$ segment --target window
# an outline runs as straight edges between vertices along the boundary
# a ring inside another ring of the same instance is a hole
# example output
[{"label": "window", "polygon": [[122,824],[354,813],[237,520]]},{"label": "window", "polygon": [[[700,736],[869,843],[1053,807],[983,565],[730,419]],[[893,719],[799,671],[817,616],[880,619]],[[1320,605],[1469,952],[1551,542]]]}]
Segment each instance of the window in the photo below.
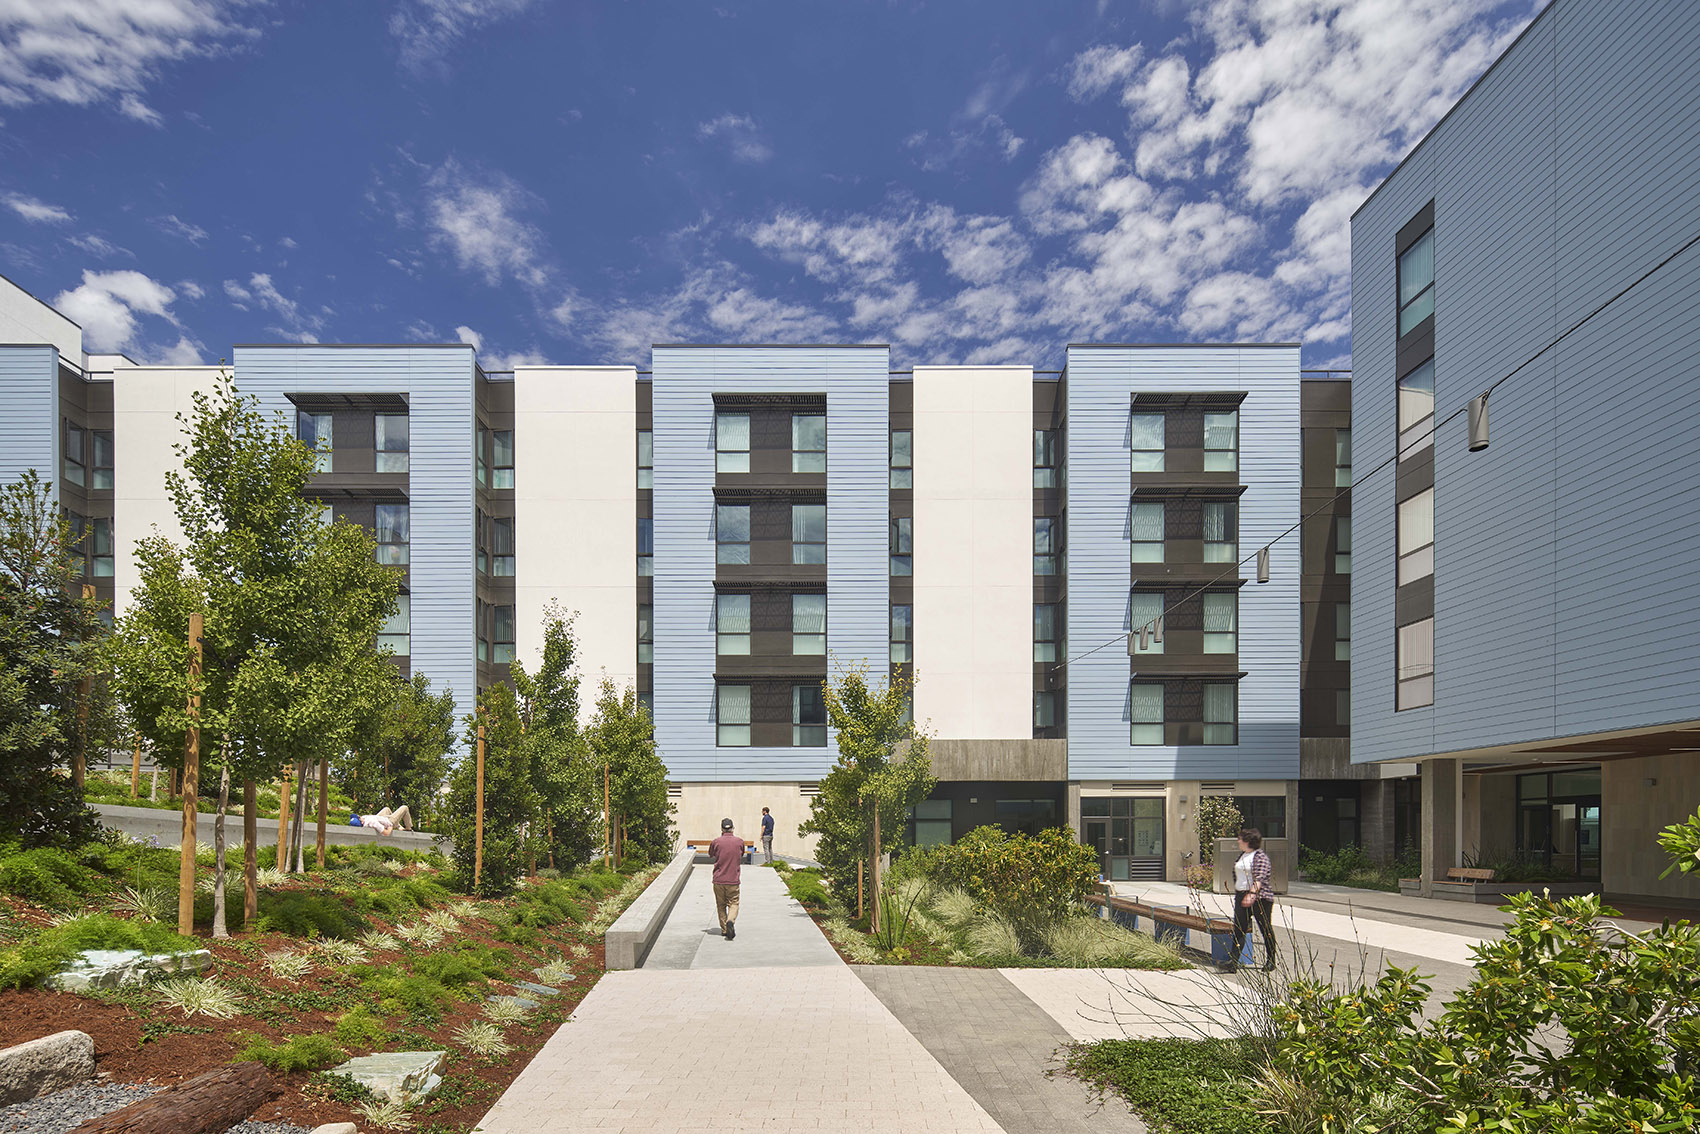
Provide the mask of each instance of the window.
[{"label": "window", "polygon": [[652,577],[654,573],[653,536],[653,517],[639,517],[637,521],[637,574],[641,577]]},{"label": "window", "polygon": [[751,687],[747,685],[719,685],[717,689],[717,745],[725,747],[746,747],[750,746],[751,696]]},{"label": "window", "polygon": [[1204,716],[1203,743],[1207,745],[1237,745],[1237,685],[1229,683],[1213,682],[1204,684]]},{"label": "window", "polygon": [[489,662],[489,652],[490,606],[482,600],[476,600],[475,626],[477,639],[476,646],[476,654],[478,662]]},{"label": "window", "polygon": [[825,504],[792,504],[792,564],[825,564],[827,560],[827,524]]},{"label": "window", "polygon": [[636,694],[636,702],[640,710],[653,722],[654,716],[653,690],[639,690]]},{"label": "window", "polygon": [[716,598],[716,634],[717,654],[724,656],[748,656],[751,652],[752,598],[747,594],[718,594]]},{"label": "window", "polygon": [[1398,409],[1399,455],[1403,459],[1433,445],[1435,389],[1434,360],[1430,358],[1398,381]]},{"label": "window", "polygon": [[92,452],[90,488],[98,490],[110,490],[114,488],[114,441],[113,432],[109,430],[96,430],[89,433]]},{"label": "window", "polygon": [[1235,471],[1238,467],[1238,453],[1239,441],[1237,409],[1223,412],[1208,412],[1204,414],[1204,471]]},{"label": "window", "polygon": [[475,444],[475,475],[477,483],[481,485],[488,485],[488,453],[490,446],[490,430],[480,427],[477,432]]},{"label": "window", "polygon": [[1159,619],[1163,618],[1165,607],[1165,594],[1159,591],[1133,591],[1130,596],[1129,628],[1131,633],[1130,652],[1135,655],[1160,655],[1164,653],[1164,645],[1153,636],[1148,645],[1140,646],[1140,629],[1148,625],[1155,627]]},{"label": "window", "polygon": [[375,471],[382,473],[405,473],[409,471],[409,454],[410,442],[409,419],[406,414],[376,414],[375,419]]},{"label": "window", "polygon": [[88,573],[95,578],[111,578],[114,574],[114,553],[113,520],[108,516],[88,520],[87,534]]},{"label": "window", "polygon": [[1335,659],[1341,661],[1350,661],[1350,603],[1334,603],[1335,609]]},{"label": "window", "polygon": [[513,430],[497,430],[492,433],[492,480],[491,487],[498,490],[515,488]]},{"label": "window", "polygon": [[911,605],[904,604],[891,606],[890,631],[890,662],[894,664],[906,664],[913,661],[913,614]]},{"label": "window", "polygon": [[1399,627],[1397,633],[1397,688],[1396,709],[1400,710],[1434,704],[1434,620],[1430,618]]},{"label": "window", "polygon": [[823,473],[827,471],[826,440],[826,418],[824,414],[793,414],[792,419],[792,473]]},{"label": "window", "polygon": [[1134,413],[1131,419],[1131,471],[1135,473],[1146,472],[1161,472],[1165,470],[1166,426],[1166,416],[1162,414],[1146,414]]},{"label": "window", "polygon": [[1263,796],[1259,797],[1234,797],[1232,802],[1240,811],[1245,821],[1245,825],[1257,828],[1264,839],[1283,838],[1286,834],[1286,796]]},{"label": "window", "polygon": [[1350,689],[1341,689],[1336,691],[1336,724],[1345,727],[1350,727]]},{"label": "window", "polygon": [[637,488],[641,490],[653,488],[653,432],[648,430],[638,431],[638,463]]},{"label": "window", "polygon": [[1335,429],[1335,487],[1349,487],[1352,483],[1351,430],[1347,428]]},{"label": "window", "polygon": [[316,413],[298,410],[296,437],[304,444],[316,452],[315,472],[321,473],[333,471],[332,445],[333,441],[332,415],[328,413]]},{"label": "window", "polygon": [[1130,531],[1132,540],[1131,561],[1137,563],[1162,563],[1165,559],[1165,532],[1166,506],[1162,501],[1133,503],[1131,507]]},{"label": "window", "polygon": [[493,575],[497,577],[512,577],[515,573],[515,521],[513,517],[493,518],[491,524],[492,533]]},{"label": "window", "polygon": [[399,656],[408,656],[410,652],[410,594],[399,594],[397,598],[397,608],[396,613],[388,617],[383,624],[378,637],[377,645],[380,650],[387,649]]},{"label": "window", "polygon": [[1417,326],[1434,312],[1434,234],[1432,226],[1420,236],[1398,259],[1398,278],[1399,332],[1402,336]]},{"label": "window", "polygon": [[750,557],[751,507],[746,504],[739,505],[717,504],[716,509],[716,563],[721,564],[750,564]]},{"label": "window", "polygon": [[716,473],[748,473],[750,469],[750,415],[746,413],[716,413]]},{"label": "window", "polygon": [[82,427],[66,421],[64,434],[63,475],[66,482],[80,486],[86,486],[86,432]]},{"label": "window", "polygon": [[1053,517],[1040,517],[1034,519],[1034,544],[1033,571],[1035,575],[1050,576],[1058,574],[1058,556],[1060,540],[1059,522]]},{"label": "window", "polygon": [[826,713],[822,688],[819,684],[793,685],[792,747],[824,747],[827,742]]},{"label": "window", "polygon": [[1130,743],[1135,746],[1160,745],[1164,744],[1165,699],[1163,683],[1136,682],[1131,685],[1131,734]]},{"label": "window", "polygon": [[827,599],[826,594],[793,594],[792,599],[792,655],[826,655]]},{"label": "window", "polygon": [[889,551],[890,575],[895,576],[911,576],[913,572],[912,551],[912,517],[895,517],[890,520]]},{"label": "window", "polygon": [[1034,695],[1034,709],[1033,726],[1035,730],[1049,729],[1055,726],[1055,693],[1051,691],[1036,691]]},{"label": "window", "polygon": [[649,604],[639,604],[638,609],[637,660],[640,665],[653,663],[653,606]]},{"label": "window", "polygon": [[1040,488],[1049,488],[1058,486],[1056,453],[1057,435],[1056,430],[1034,430],[1033,487]]},{"label": "window", "polygon": [[952,801],[948,799],[937,800],[930,799],[919,801],[913,809],[914,825],[914,844],[917,848],[950,844],[952,836]]},{"label": "window", "polygon": [[334,506],[332,504],[320,502],[320,520],[322,524],[329,525],[335,523],[337,518]]},{"label": "window", "polygon": [[1237,563],[1237,503],[1230,501],[1204,503],[1203,509],[1203,536],[1204,542],[1203,561],[1209,563]]},{"label": "window", "polygon": [[890,489],[913,489],[912,460],[912,432],[907,430],[893,431],[890,435],[890,472],[889,485]]},{"label": "window", "polygon": [[1397,512],[1398,522],[1398,583],[1401,585],[1434,575],[1434,488],[1429,488],[1399,503]]},{"label": "window", "polygon": [[511,605],[496,605],[492,608],[492,663],[503,664],[511,663],[515,656],[515,607]]},{"label": "window", "polygon": [[1238,593],[1233,592],[1207,592],[1203,597],[1203,653],[1208,654],[1237,654]]},{"label": "window", "polygon": [[389,565],[408,565],[410,560],[409,548],[410,538],[410,510],[407,504],[380,504],[375,505],[375,535],[377,543],[377,562]]},{"label": "window", "polygon": [[1337,517],[1335,521],[1335,572],[1339,574],[1351,574],[1351,517]]},{"label": "window", "polygon": [[78,572],[85,575],[89,572],[85,561],[89,551],[88,521],[84,516],[62,509],[62,517],[70,530],[70,538],[68,546],[69,553],[68,557],[80,564]]},{"label": "window", "polygon": [[475,508],[476,557],[478,574],[489,574],[489,566],[490,518],[482,508]]},{"label": "window", "polygon": [[1058,641],[1059,637],[1057,624],[1058,604],[1034,604],[1033,661],[1038,662],[1056,662],[1058,657]]}]

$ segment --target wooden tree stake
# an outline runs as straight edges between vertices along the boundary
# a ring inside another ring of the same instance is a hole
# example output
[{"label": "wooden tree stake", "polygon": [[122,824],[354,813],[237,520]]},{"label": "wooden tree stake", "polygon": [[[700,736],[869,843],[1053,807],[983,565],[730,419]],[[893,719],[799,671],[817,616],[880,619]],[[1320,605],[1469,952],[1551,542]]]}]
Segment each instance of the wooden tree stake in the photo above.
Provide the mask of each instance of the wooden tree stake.
[{"label": "wooden tree stake", "polygon": [[142,743],[139,734],[136,739],[133,755],[130,795],[132,799],[138,798],[139,790],[139,775]]},{"label": "wooden tree stake", "polygon": [[250,929],[257,914],[257,834],[258,821],[257,782],[251,778],[245,778],[243,783],[244,805],[243,827],[244,849],[244,929]]},{"label": "wooden tree stake", "polygon": [[290,811],[291,779],[293,768],[285,768],[285,773],[279,783],[280,807],[278,830],[276,869],[288,871],[288,826]]},{"label": "wooden tree stake", "polygon": [[474,891],[477,892],[481,878],[484,822],[484,792],[485,770],[485,726],[482,707],[479,707],[479,721],[477,730],[476,751],[475,839]]},{"label": "wooden tree stake", "polygon": [[178,902],[178,933],[187,936],[193,933],[198,823],[196,800],[200,746],[200,695],[198,689],[202,663],[203,616],[199,611],[190,614],[188,632],[191,655],[189,676],[188,723],[184,768],[180,879]]},{"label": "wooden tree stake", "polygon": [[328,760],[321,760],[318,791],[316,869],[321,870],[325,869],[326,849],[326,836],[328,812]]}]

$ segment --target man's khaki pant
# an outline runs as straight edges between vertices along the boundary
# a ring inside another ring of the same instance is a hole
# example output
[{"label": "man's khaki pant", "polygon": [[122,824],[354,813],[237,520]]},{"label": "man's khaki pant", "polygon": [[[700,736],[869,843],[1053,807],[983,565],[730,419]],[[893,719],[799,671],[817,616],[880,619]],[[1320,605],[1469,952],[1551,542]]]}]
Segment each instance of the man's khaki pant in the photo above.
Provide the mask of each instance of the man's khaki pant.
[{"label": "man's khaki pant", "polygon": [[739,884],[717,884],[713,886],[717,914],[721,930],[724,933],[728,925],[736,920],[739,906]]}]

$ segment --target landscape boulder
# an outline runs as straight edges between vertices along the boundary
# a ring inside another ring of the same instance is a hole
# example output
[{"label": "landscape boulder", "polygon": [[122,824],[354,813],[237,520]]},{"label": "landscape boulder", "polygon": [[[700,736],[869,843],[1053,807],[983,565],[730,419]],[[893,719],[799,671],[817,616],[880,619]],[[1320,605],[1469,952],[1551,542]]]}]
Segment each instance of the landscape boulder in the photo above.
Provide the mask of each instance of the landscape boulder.
[{"label": "landscape boulder", "polygon": [[191,950],[177,953],[149,954],[139,950],[96,950],[80,953],[64,968],[44,980],[43,984],[50,989],[74,992],[142,984],[155,977],[204,971],[212,964],[212,955],[206,949]]},{"label": "landscape boulder", "polygon": [[95,1072],[94,1045],[92,1038],[82,1031],[66,1030],[0,1050],[0,1105],[13,1104],[74,1086],[92,1077]]},{"label": "landscape boulder", "polygon": [[445,1050],[381,1053],[355,1058],[331,1070],[330,1074],[348,1076],[374,1093],[401,1105],[410,1105],[430,1096],[442,1084],[441,1072],[446,1066],[448,1054]]}]

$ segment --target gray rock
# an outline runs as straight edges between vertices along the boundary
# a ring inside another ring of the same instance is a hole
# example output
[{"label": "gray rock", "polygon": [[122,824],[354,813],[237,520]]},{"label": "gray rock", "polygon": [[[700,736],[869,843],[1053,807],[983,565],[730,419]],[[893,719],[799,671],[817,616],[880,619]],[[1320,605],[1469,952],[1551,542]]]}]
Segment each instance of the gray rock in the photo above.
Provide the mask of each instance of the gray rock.
[{"label": "gray rock", "polygon": [[559,995],[559,990],[545,985],[524,981],[515,982],[515,987],[534,996],[549,997],[555,997]]},{"label": "gray rock", "polygon": [[508,995],[490,998],[493,1003],[506,1003],[515,1005],[524,1010],[529,1011],[539,1006],[539,1002],[525,997]]},{"label": "gray rock", "polygon": [[0,1104],[13,1104],[76,1085],[92,1077],[95,1071],[94,1046],[91,1036],[81,1031],[67,1030],[0,1050]]},{"label": "gray rock", "polygon": [[312,1130],[311,1134],[358,1134],[357,1125],[351,1122],[346,1122],[320,1125]]},{"label": "gray rock", "polygon": [[331,1070],[331,1074],[348,1076],[378,1095],[403,1105],[408,1105],[429,1097],[442,1083],[440,1072],[446,1067],[448,1053],[443,1051],[381,1053],[357,1058]]},{"label": "gray rock", "polygon": [[212,965],[212,957],[209,951],[201,949],[167,954],[148,954],[138,950],[88,950],[78,955],[63,969],[43,981],[46,988],[74,992],[142,984],[154,977],[183,973],[201,972]]}]

